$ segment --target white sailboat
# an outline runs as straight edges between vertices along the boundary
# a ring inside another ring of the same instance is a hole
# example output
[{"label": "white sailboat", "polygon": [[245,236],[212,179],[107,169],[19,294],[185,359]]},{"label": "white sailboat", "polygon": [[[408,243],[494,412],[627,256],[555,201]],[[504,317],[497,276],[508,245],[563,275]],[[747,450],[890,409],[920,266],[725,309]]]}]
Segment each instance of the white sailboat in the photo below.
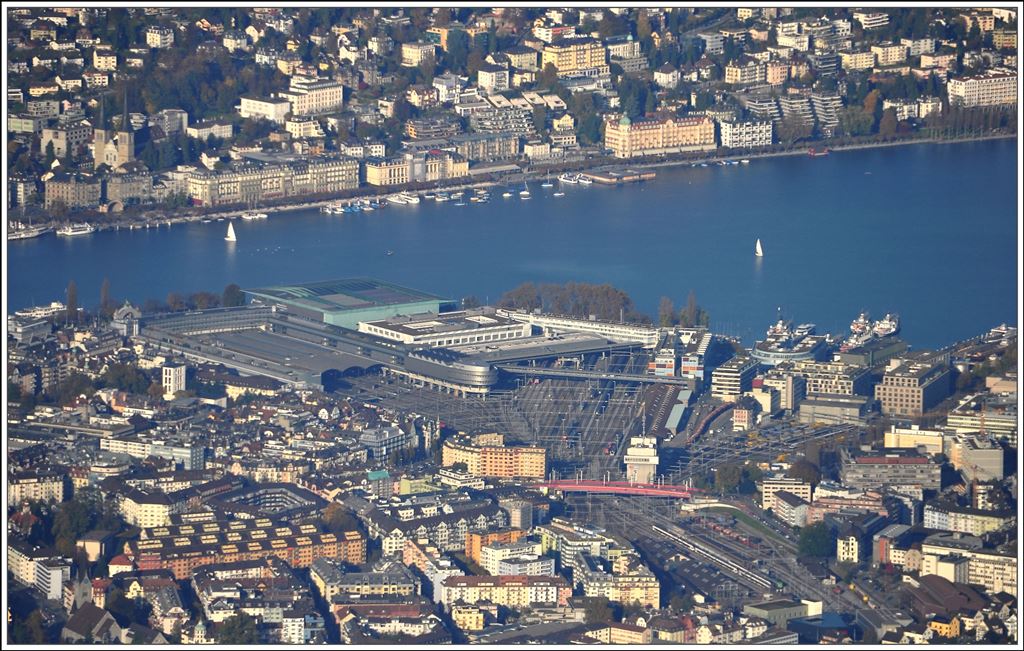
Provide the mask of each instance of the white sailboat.
[{"label": "white sailboat", "polygon": [[763,251],[761,242],[759,238],[757,238],[755,246],[755,255],[758,257],[763,257]]},{"label": "white sailboat", "polygon": [[227,233],[224,239],[230,242],[236,242],[237,240],[235,232],[233,226],[233,222],[229,222]]}]

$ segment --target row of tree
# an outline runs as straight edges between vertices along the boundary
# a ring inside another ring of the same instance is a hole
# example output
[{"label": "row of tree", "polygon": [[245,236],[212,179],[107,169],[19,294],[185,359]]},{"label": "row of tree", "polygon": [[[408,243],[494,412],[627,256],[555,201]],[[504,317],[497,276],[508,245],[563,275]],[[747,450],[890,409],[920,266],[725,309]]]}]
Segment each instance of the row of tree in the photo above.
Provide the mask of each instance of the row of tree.
[{"label": "row of tree", "polygon": [[588,318],[592,316],[602,320],[621,320],[634,323],[650,323],[650,317],[636,311],[633,300],[623,291],[608,284],[599,285],[586,283],[569,282],[564,284],[547,283],[537,284],[528,281],[503,294],[498,303],[499,307],[532,311],[537,309],[546,312],[568,315],[579,318]]}]

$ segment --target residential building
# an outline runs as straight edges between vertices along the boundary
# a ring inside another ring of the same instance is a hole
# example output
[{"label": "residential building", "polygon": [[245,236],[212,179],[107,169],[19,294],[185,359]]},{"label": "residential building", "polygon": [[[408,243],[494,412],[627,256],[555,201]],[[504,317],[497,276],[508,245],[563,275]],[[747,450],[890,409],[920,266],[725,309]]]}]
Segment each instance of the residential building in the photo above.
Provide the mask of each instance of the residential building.
[{"label": "residential building", "polygon": [[93,66],[96,70],[104,72],[117,71],[117,56],[112,50],[105,50],[97,48],[93,52]]},{"label": "residential building", "polygon": [[15,507],[26,501],[49,503],[53,502],[58,504],[64,502],[69,495],[69,484],[66,470],[58,468],[51,469],[34,469],[10,473],[7,478],[8,494],[8,507]]},{"label": "residential building", "polygon": [[186,373],[187,367],[183,364],[172,364],[162,367],[162,386],[164,390],[165,399],[169,397],[173,398],[177,392],[186,390]]},{"label": "residential building", "polygon": [[290,111],[293,116],[308,115],[315,115],[334,112],[342,109],[344,98],[344,87],[341,83],[328,79],[300,76],[293,76],[290,81],[289,89],[278,93],[279,98],[287,100],[290,105]]},{"label": "residential building", "polygon": [[766,81],[766,68],[765,64],[751,57],[743,57],[742,59],[728,63],[725,68],[725,82],[729,84],[740,85],[748,85],[758,83],[762,83]]},{"label": "residential building", "polygon": [[508,68],[502,66],[485,63],[478,69],[478,85],[481,90],[488,94],[498,93],[510,89],[510,73]]},{"label": "residential building", "polygon": [[687,151],[704,151],[714,149],[716,145],[714,122],[711,118],[705,116],[691,117],[667,117],[644,119],[633,121],[624,115],[617,120],[613,115],[605,119],[604,147],[613,151],[614,156],[619,158]]},{"label": "residential building", "polygon": [[841,67],[845,70],[849,71],[856,70],[868,70],[874,67],[876,62],[876,55],[874,51],[868,50],[863,51],[843,51],[839,53]]},{"label": "residential building", "polygon": [[403,43],[401,52],[402,56],[401,63],[402,67],[414,67],[419,66],[422,61],[427,58],[433,58],[435,55],[435,45],[432,43]]},{"label": "residential building", "polygon": [[365,446],[375,460],[387,460],[393,452],[406,450],[417,445],[417,437],[400,427],[392,426],[369,429],[365,429],[361,432],[358,440],[361,445]]},{"label": "residential building", "polygon": [[949,104],[967,107],[990,106],[1000,106],[1016,104],[1017,100],[1017,71],[1007,68],[993,68],[979,74],[950,79],[947,85]]},{"label": "residential building", "polygon": [[908,47],[902,44],[883,43],[876,45],[871,45],[870,50],[875,56],[875,61],[876,65],[882,67],[904,63],[907,57]]},{"label": "residential building", "polygon": [[145,31],[146,43],[148,47],[153,48],[162,49],[171,47],[174,42],[174,33],[172,29],[160,26],[150,26]]},{"label": "residential building", "polygon": [[564,40],[546,45],[541,53],[541,71],[550,63],[554,65],[560,77],[581,75],[588,76],[597,76],[608,73],[607,54],[604,44],[594,38],[578,38],[580,39]]},{"label": "residential building", "polygon": [[809,502],[787,491],[777,491],[774,496],[775,505],[772,510],[779,519],[793,527],[804,527],[807,523]]},{"label": "residential building", "polygon": [[497,542],[485,545],[480,550],[480,566],[491,575],[499,575],[499,563],[505,560],[530,555],[539,556],[541,552],[541,543],[527,540],[505,543]]},{"label": "residential building", "polygon": [[240,116],[247,119],[266,119],[281,125],[285,123],[286,117],[291,109],[291,103],[285,98],[261,98],[249,96],[242,96],[238,108]]},{"label": "residential building", "polygon": [[773,123],[769,120],[764,121],[750,121],[746,122],[724,121],[719,123],[721,147],[735,149],[747,149],[757,147],[771,146],[773,139]]},{"label": "residential building", "polygon": [[78,158],[80,152],[85,146],[93,132],[92,126],[85,120],[60,124],[54,127],[43,127],[41,133],[40,152],[45,153],[52,143],[54,155],[59,158]]},{"label": "residential building", "polygon": [[481,477],[512,478],[532,478],[543,479],[546,475],[546,448],[534,446],[506,446],[503,434],[481,434],[474,437],[453,437],[446,440],[442,447],[442,466],[447,467],[460,463],[465,464],[470,475]]},{"label": "residential building", "polygon": [[88,208],[95,208],[100,204],[101,192],[102,187],[99,179],[90,175],[60,173],[55,175],[45,182],[44,206],[47,210],[51,209],[59,202],[69,209]]},{"label": "residential building", "polygon": [[520,610],[542,604],[554,604],[565,607],[572,593],[572,589],[564,578],[543,576],[454,576],[443,580],[440,602],[449,610],[456,602],[461,601],[471,605],[482,601],[486,601],[515,610]]},{"label": "residential building", "polygon": [[889,18],[888,14],[881,12],[854,11],[853,16],[854,20],[860,22],[863,28],[868,31],[874,30],[883,27],[889,23]]},{"label": "residential building", "polygon": [[777,509],[777,493],[786,492],[806,502],[811,502],[813,488],[811,484],[800,479],[784,477],[763,478],[760,483],[761,502],[762,510]]},{"label": "residential building", "polygon": [[757,360],[746,356],[735,356],[714,370],[712,374],[712,396],[726,402],[734,402],[744,393],[752,389],[752,381],[757,372],[758,364]]}]

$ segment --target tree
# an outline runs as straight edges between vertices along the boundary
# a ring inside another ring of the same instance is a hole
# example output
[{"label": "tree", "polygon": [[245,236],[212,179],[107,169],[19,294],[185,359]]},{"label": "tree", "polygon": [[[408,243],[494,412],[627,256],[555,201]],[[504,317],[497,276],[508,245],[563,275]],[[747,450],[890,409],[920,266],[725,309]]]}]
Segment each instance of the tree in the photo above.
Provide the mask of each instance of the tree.
[{"label": "tree", "polygon": [[100,308],[101,312],[106,313],[110,307],[110,283],[109,278],[105,277],[104,278],[101,285],[100,296]]},{"label": "tree", "polygon": [[255,618],[241,611],[239,614],[224,621],[218,626],[215,634],[218,642],[229,643],[233,645],[252,644],[257,644],[261,641]]},{"label": "tree", "polygon": [[835,538],[828,526],[823,522],[819,522],[804,528],[799,535],[798,550],[801,555],[820,557],[828,557],[833,554],[835,547]]},{"label": "tree", "polygon": [[802,458],[792,463],[786,474],[787,477],[799,479],[810,484],[815,485],[821,481],[821,473],[819,467],[807,459]]},{"label": "tree", "polygon": [[45,166],[49,169],[53,162],[56,158],[53,141],[51,140],[47,145],[45,149]]},{"label": "tree", "polygon": [[167,296],[166,302],[169,310],[172,311],[181,311],[185,309],[185,300],[181,295],[175,292],[170,292]]},{"label": "tree", "polygon": [[357,530],[359,527],[359,522],[351,510],[338,503],[335,502],[330,504],[324,509],[323,516],[323,521],[328,530],[335,533]]},{"label": "tree", "polygon": [[734,491],[739,485],[742,480],[742,468],[736,464],[726,464],[715,470],[715,488],[723,493]]},{"label": "tree", "polygon": [[546,120],[547,114],[545,108],[541,106],[534,106],[532,112],[532,117],[535,130],[541,135],[544,133],[546,126]]},{"label": "tree", "polygon": [[537,78],[537,86],[549,90],[553,89],[558,82],[558,72],[557,68],[552,62],[548,62],[543,68]]},{"label": "tree", "polygon": [[607,597],[601,596],[588,598],[585,607],[586,624],[590,625],[610,622],[613,616],[614,612]]},{"label": "tree", "polygon": [[447,42],[446,61],[450,70],[456,73],[464,73],[468,60],[470,49],[469,35],[463,30],[451,30],[448,35]]},{"label": "tree", "polygon": [[220,304],[220,297],[213,293],[204,291],[191,294],[188,302],[197,309],[202,310],[218,307]]},{"label": "tree", "polygon": [[77,285],[74,280],[70,280],[66,292],[67,296],[66,315],[66,320],[73,323],[77,321],[78,312],[77,311]]},{"label": "tree", "polygon": [[778,131],[778,137],[779,141],[787,146],[791,146],[800,140],[810,137],[813,132],[812,124],[807,123],[797,115],[790,115],[782,119],[779,124]]},{"label": "tree", "polygon": [[244,294],[241,289],[237,284],[232,283],[227,285],[223,291],[221,303],[225,307],[235,307],[245,305],[245,299]]},{"label": "tree", "polygon": [[674,306],[672,301],[669,297],[662,296],[659,303],[658,315],[660,327],[671,327],[677,323]]},{"label": "tree", "polygon": [[436,68],[436,61],[434,55],[428,55],[422,59],[418,67],[420,74],[422,83],[427,84],[431,84]]},{"label": "tree", "polygon": [[884,139],[888,139],[894,137],[898,128],[896,113],[894,108],[884,109],[882,117],[879,123],[879,135]]},{"label": "tree", "polygon": [[153,382],[147,390],[147,395],[154,400],[161,400],[164,394],[164,390],[162,384],[158,382]]},{"label": "tree", "polygon": [[639,41],[644,41],[650,38],[652,33],[652,29],[649,17],[645,8],[639,8],[636,23],[637,37]]}]

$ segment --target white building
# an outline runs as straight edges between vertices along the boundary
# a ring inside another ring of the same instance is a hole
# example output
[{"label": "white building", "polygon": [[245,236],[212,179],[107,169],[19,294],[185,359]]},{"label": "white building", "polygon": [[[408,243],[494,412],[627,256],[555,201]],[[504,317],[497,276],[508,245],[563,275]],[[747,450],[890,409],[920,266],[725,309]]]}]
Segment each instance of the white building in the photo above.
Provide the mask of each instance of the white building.
[{"label": "white building", "polygon": [[278,97],[289,101],[292,115],[310,115],[334,112],[342,108],[344,99],[343,84],[327,79],[295,76],[291,79],[289,90],[278,93]]},{"label": "white building", "polygon": [[183,364],[173,364],[162,367],[162,384],[165,399],[171,399],[179,391],[184,391],[186,386],[186,366]]},{"label": "white building", "polygon": [[776,493],[783,491],[788,492],[808,502],[812,501],[812,485],[797,478],[777,477],[774,478],[766,478],[762,480],[760,487],[762,498],[762,508],[765,510],[776,508]]},{"label": "white building", "polygon": [[174,41],[174,32],[170,28],[159,26],[153,26],[146,29],[146,43],[148,47],[160,49],[172,47]]},{"label": "white building", "polygon": [[719,123],[720,131],[720,141],[722,147],[739,149],[768,146],[772,144],[773,136],[773,123],[769,120],[763,121],[739,122],[723,122]]},{"label": "white building", "polygon": [[248,119],[257,119],[264,118],[281,125],[285,123],[286,116],[290,110],[290,102],[286,99],[271,98],[267,99],[242,96],[238,108],[241,117]]},{"label": "white building", "polygon": [[889,20],[888,14],[881,12],[873,12],[855,11],[852,17],[860,23],[865,30],[871,30],[878,29],[888,24]]},{"label": "white building", "polygon": [[949,104],[968,107],[1008,105],[1017,103],[1017,71],[1007,68],[994,68],[977,75],[951,79],[947,84]]},{"label": "white building", "polygon": [[401,65],[404,67],[416,67],[424,60],[429,57],[434,57],[435,51],[435,45],[431,43],[406,43],[402,45],[402,58]]}]

